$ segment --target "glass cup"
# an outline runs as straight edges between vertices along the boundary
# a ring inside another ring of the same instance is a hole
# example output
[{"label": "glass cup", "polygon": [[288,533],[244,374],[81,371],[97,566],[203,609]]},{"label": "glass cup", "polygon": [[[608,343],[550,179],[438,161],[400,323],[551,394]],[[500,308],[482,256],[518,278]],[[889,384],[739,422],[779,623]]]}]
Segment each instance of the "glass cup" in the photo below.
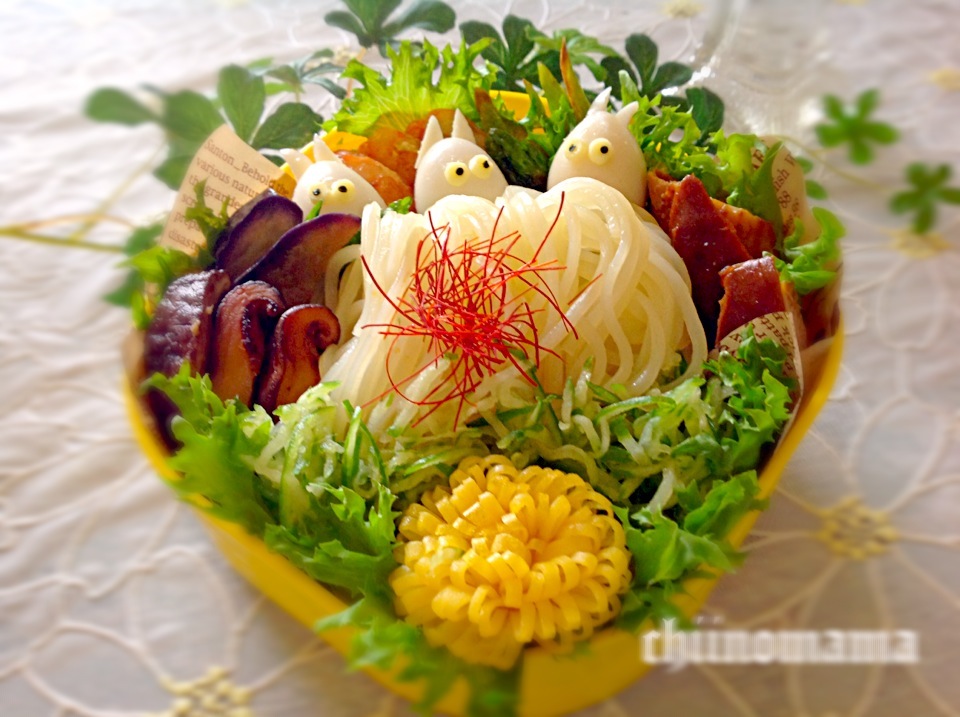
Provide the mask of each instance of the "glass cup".
[{"label": "glass cup", "polygon": [[819,102],[819,88],[827,49],[827,29],[823,19],[825,0],[719,0],[711,14],[693,63],[698,70],[692,83],[709,87],[724,99],[729,127],[735,130],[764,134],[796,136],[811,124]]}]

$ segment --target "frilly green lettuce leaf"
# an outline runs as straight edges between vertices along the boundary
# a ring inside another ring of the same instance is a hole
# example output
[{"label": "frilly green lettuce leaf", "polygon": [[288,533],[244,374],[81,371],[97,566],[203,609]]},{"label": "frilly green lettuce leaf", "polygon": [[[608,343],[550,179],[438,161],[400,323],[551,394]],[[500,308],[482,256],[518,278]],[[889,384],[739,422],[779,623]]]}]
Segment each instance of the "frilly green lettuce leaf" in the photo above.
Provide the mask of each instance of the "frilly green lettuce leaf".
[{"label": "frilly green lettuce leaf", "polygon": [[473,98],[474,89],[482,86],[485,77],[474,67],[474,61],[490,41],[485,39],[473,44],[464,43],[456,52],[448,45],[441,50],[424,40],[421,48],[405,40],[397,49],[388,48],[387,52],[391,65],[391,75],[389,79],[358,61],[353,59],[344,70],[343,77],[361,84],[351,95],[345,98],[339,110],[326,126],[358,135],[367,136],[380,123],[402,132],[411,121],[427,115],[431,110],[459,108],[468,118],[476,119]]},{"label": "frilly green lettuce leaf", "polygon": [[796,221],[793,233],[784,240],[784,260],[775,258],[775,263],[782,280],[792,282],[799,294],[804,295],[828,285],[835,280],[837,273],[836,268],[840,258],[839,240],[845,235],[845,228],[833,213],[823,207],[813,207],[812,212],[820,227],[820,234],[814,241],[804,244],[799,243],[805,231],[802,222]]}]

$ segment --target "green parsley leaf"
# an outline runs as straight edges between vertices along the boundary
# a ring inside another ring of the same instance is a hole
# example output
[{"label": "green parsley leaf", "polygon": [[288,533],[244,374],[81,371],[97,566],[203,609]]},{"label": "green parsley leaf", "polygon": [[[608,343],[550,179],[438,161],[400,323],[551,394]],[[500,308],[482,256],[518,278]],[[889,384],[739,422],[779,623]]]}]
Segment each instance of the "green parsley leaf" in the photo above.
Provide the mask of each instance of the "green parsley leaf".
[{"label": "green parsley leaf", "polygon": [[341,101],[346,94],[346,90],[335,82],[329,75],[339,76],[344,67],[334,62],[334,51],[328,48],[323,48],[306,57],[287,64],[277,65],[268,64],[262,68],[250,68],[255,71],[262,71],[264,76],[279,81],[267,85],[267,94],[276,94],[282,92],[291,92],[298,102],[306,84],[315,84],[323,87]]},{"label": "green parsley leaf", "polygon": [[698,143],[703,144],[707,136],[720,130],[723,124],[725,107],[723,102],[718,95],[705,88],[693,87],[686,90],[685,94],[690,106],[691,114],[702,135]]}]

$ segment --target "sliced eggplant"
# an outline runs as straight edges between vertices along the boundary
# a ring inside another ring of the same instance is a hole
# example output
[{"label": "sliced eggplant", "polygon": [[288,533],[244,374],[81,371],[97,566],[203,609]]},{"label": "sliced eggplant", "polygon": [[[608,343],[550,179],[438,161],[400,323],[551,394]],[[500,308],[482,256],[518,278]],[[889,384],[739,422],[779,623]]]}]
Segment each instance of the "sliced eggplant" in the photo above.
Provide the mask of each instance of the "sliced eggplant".
[{"label": "sliced eggplant", "polygon": [[249,406],[254,394],[256,381],[262,369],[267,348],[267,340],[272,334],[275,324],[285,308],[280,293],[266,282],[252,281],[234,287],[222,299],[217,309],[214,324],[214,337],[209,369],[214,392],[222,399],[236,398]]},{"label": "sliced eggplant", "polygon": [[241,207],[230,219],[221,238],[216,245],[214,255],[217,267],[227,272],[233,280],[237,279],[267,254],[284,234],[303,220],[303,213],[299,206],[290,200],[268,189]]},{"label": "sliced eggplant", "polygon": [[277,406],[296,401],[304,391],[320,382],[319,355],[327,347],[338,342],[340,337],[340,325],[335,315],[327,307],[309,304],[292,308],[283,313],[275,327],[263,373],[261,376],[257,402],[272,412]]},{"label": "sliced eggplant", "polygon": [[260,261],[241,277],[239,281],[254,280],[265,281],[278,289],[288,307],[322,302],[324,291],[324,277],[330,257],[349,242],[360,229],[361,222],[359,217],[346,214],[327,214],[302,223],[286,232]]}]

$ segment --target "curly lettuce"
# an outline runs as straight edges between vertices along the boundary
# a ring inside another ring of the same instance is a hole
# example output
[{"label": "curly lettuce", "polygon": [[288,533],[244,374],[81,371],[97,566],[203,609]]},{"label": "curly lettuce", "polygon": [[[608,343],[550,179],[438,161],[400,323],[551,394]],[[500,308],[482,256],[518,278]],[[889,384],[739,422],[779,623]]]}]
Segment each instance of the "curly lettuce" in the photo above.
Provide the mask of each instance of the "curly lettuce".
[{"label": "curly lettuce", "polygon": [[516,705],[520,666],[505,672],[464,662],[427,643],[420,630],[396,617],[387,576],[394,570],[398,508],[445,480],[464,457],[502,451],[519,465],[539,463],[579,473],[613,501],[633,557],[633,578],[616,624],[635,630],[646,620],[676,616],[670,598],[683,589],[683,581],[705,569],[730,571],[740,559],[725,540],[732,527],[746,513],[761,506],[755,469],[788,420],[792,383],[784,374],[785,351],[776,343],[747,336],[736,355],[725,353],[705,365],[705,376],[686,380],[670,390],[639,397],[620,398],[615,389],[591,385],[586,372],[560,396],[539,395],[531,405],[507,410],[456,433],[426,437],[409,427],[376,437],[368,430],[358,409],[332,401],[333,384],[313,386],[297,402],[278,408],[275,419],[264,410],[217,398],[207,376],[193,377],[186,368],[172,378],[153,376],[147,386],[165,392],[180,409],[171,429],[182,445],[170,462],[182,477],[170,484],[183,497],[214,516],[238,523],[306,573],[353,601],[349,610],[318,623],[318,630],[347,625],[359,628],[350,659],[352,665],[389,667],[399,655],[409,659],[399,678],[426,681],[422,709],[429,710],[461,676],[472,686],[469,715],[511,715]]},{"label": "curly lettuce", "polygon": [[488,77],[475,67],[475,61],[490,41],[486,39],[472,44],[463,43],[457,51],[448,45],[441,50],[424,39],[422,46],[404,40],[397,48],[386,48],[392,74],[388,78],[357,60],[350,60],[342,76],[359,84],[352,94],[343,100],[340,108],[326,126],[357,135],[367,136],[378,126],[385,125],[403,132],[411,121],[422,117],[437,109],[459,109],[468,117],[476,119],[473,97],[474,91],[488,82]]}]

